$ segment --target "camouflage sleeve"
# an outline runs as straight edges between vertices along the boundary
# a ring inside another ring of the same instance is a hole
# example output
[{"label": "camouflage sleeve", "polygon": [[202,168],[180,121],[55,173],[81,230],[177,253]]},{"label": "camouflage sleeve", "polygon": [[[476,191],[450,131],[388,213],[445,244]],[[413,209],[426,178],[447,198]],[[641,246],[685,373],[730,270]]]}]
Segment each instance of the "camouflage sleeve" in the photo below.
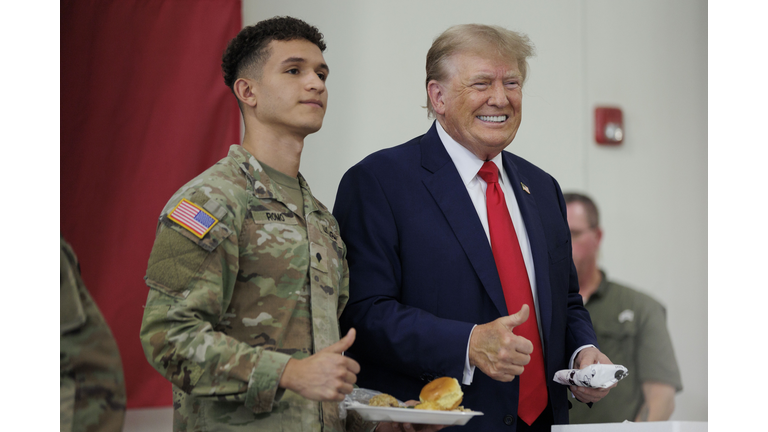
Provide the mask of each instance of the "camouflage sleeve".
[{"label": "camouflage sleeve", "polygon": [[244,403],[246,407],[258,413],[271,411],[276,397],[280,377],[290,356],[250,346],[219,331],[227,322],[226,312],[230,302],[239,267],[238,235],[230,226],[239,226],[237,222],[223,220],[201,239],[163,217],[149,260],[146,281],[150,289],[142,323],[140,337],[148,361],[165,377],[184,392],[200,397]]},{"label": "camouflage sleeve", "polygon": [[[61,237],[60,270],[60,333],[61,337],[60,346],[65,352],[67,340],[65,334],[83,326],[87,320],[77,288],[77,283],[73,264],[70,260],[64,240]],[[60,385],[60,432],[71,432],[73,428],[73,422],[75,407],[76,383],[72,369],[63,354],[60,363],[61,368]]]},{"label": "camouflage sleeve", "polygon": [[61,237],[60,268],[60,334],[62,335],[79,328],[83,326],[86,322],[87,317],[78,291],[77,264],[68,252],[71,250],[66,242]]},{"label": "camouflage sleeve", "polygon": [[117,344],[107,323],[84,284],[80,275],[78,260],[71,246],[61,237],[60,283],[60,318],[61,322],[60,347],[60,363],[61,431],[74,431],[91,430],[96,427],[101,431],[119,431],[122,427],[125,414],[126,394],[121,360]]}]

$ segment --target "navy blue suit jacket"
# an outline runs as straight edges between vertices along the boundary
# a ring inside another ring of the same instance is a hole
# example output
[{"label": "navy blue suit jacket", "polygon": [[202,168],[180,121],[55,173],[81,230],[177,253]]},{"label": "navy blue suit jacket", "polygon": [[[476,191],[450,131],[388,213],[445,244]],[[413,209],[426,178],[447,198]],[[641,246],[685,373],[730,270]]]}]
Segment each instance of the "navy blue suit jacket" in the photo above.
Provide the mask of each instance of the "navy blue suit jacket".
[{"label": "navy blue suit jacket", "polygon": [[[434,126],[427,133],[404,144],[372,154],[350,169],[341,180],[333,211],[341,227],[342,240],[347,244],[350,273],[350,299],[340,319],[343,332],[354,326],[359,334],[348,353],[361,364],[358,385],[394,395],[401,400],[418,399],[421,388],[431,379],[448,375],[462,381],[468,339],[473,325],[487,323],[508,314],[491,247],[465,187]],[[573,262],[566,208],[558,183],[550,175],[521,158],[504,151],[502,160],[525,223],[533,255],[550,402],[556,424],[568,423],[567,387],[552,382],[555,371],[567,368],[570,356],[580,345],[597,344],[591,322],[578,291],[578,280]],[[504,383],[493,380],[476,367],[472,384],[464,387],[463,406],[486,414],[472,419],[463,430],[515,430],[519,379]],[[521,182],[529,187],[530,195],[522,189]]]}]

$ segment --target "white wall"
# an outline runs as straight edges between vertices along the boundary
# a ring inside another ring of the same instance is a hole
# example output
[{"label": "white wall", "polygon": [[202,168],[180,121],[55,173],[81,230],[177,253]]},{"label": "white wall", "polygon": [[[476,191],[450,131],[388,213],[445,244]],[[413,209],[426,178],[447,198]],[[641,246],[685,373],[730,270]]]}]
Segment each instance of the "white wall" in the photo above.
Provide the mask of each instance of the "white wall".
[{"label": "white wall", "polygon": [[[319,27],[329,45],[324,56],[331,69],[328,85],[330,97],[323,130],[307,138],[301,171],[318,197],[331,208],[339,180],[348,168],[373,151],[399,144],[426,131],[431,124],[424,109],[424,59],[432,40],[450,25],[473,22],[499,25],[528,34],[537,47],[524,92],[525,117],[518,135],[508,149],[532,161],[556,177],[564,190],[578,190],[593,195],[601,209],[605,234],[601,261],[611,277],[646,291],[667,305],[670,332],[682,370],[684,389],[676,398],[677,408],[671,420],[707,421],[707,4],[697,0],[592,0],[570,1],[453,0],[325,1],[244,0],[244,25],[277,15],[292,15]],[[627,134],[623,145],[609,149],[593,143],[592,110],[598,103],[622,106]],[[130,410],[124,431],[169,430],[172,408]]]},{"label": "white wall", "polygon": [[[315,194],[331,208],[340,177],[348,168],[373,151],[396,145],[425,132],[432,122],[426,118],[424,80],[425,55],[433,39],[450,25],[473,22],[499,25],[528,34],[536,47],[524,93],[524,119],[516,140],[507,148],[555,175],[564,190],[577,190],[593,195],[601,209],[605,234],[601,262],[611,277],[645,291],[666,304],[671,334],[683,375],[684,391],[678,395],[674,420],[707,420],[707,4],[697,0],[674,1],[660,0],[630,1],[600,0],[527,2],[505,0],[463,1],[290,1],[244,0],[244,25],[277,15],[292,15],[317,26],[324,34],[328,46],[325,57],[331,69],[329,80],[329,108],[322,131],[307,138],[301,171],[309,181]],[[625,144],[608,149],[593,142],[593,108],[600,103],[623,107],[626,130]]]},{"label": "white wall", "polygon": [[619,103],[624,109],[627,140],[622,147],[614,149],[601,148],[591,143],[589,129],[583,136],[584,168],[580,175],[581,186],[596,198],[601,207],[605,235],[602,250],[602,263],[612,276],[646,291],[666,305],[671,336],[681,368],[684,390],[676,399],[677,406],[673,419],[690,420],[707,420],[707,307],[707,4],[696,1],[646,1],[642,2],[591,0],[585,3],[585,55],[586,69],[584,112],[599,103]]}]

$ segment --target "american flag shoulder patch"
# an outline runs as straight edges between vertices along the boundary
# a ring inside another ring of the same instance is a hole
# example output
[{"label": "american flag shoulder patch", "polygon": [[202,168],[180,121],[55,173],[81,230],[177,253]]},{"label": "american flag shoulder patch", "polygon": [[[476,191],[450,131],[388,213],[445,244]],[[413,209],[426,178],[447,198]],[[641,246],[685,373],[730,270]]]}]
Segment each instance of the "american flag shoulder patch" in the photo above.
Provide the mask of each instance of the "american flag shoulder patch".
[{"label": "american flag shoulder patch", "polygon": [[168,218],[191,232],[201,239],[211,230],[218,220],[199,206],[186,199],[182,199],[176,207],[168,214]]}]

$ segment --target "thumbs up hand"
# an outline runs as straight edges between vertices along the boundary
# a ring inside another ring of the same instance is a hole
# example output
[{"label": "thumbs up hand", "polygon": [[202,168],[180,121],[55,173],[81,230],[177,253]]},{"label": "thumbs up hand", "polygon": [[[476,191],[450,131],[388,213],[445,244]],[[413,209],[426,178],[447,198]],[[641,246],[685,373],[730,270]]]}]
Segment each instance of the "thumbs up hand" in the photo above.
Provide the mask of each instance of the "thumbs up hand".
[{"label": "thumbs up hand", "polygon": [[504,382],[512,381],[517,376],[523,373],[525,367],[530,361],[530,355],[533,351],[533,344],[527,339],[514,333],[514,328],[527,321],[530,311],[528,305],[524,304],[518,312],[513,315],[502,317],[486,324],[476,326],[470,338],[469,357],[470,365],[477,367],[490,377],[496,380]]},{"label": "thumbs up hand", "polygon": [[350,329],[346,336],[332,345],[304,359],[290,359],[287,363],[280,380],[279,386],[293,391],[308,399],[316,401],[342,401],[345,395],[353,392],[353,385],[356,381],[356,375],[360,370],[359,364],[351,358],[342,355],[354,342],[356,333],[354,329]]}]

